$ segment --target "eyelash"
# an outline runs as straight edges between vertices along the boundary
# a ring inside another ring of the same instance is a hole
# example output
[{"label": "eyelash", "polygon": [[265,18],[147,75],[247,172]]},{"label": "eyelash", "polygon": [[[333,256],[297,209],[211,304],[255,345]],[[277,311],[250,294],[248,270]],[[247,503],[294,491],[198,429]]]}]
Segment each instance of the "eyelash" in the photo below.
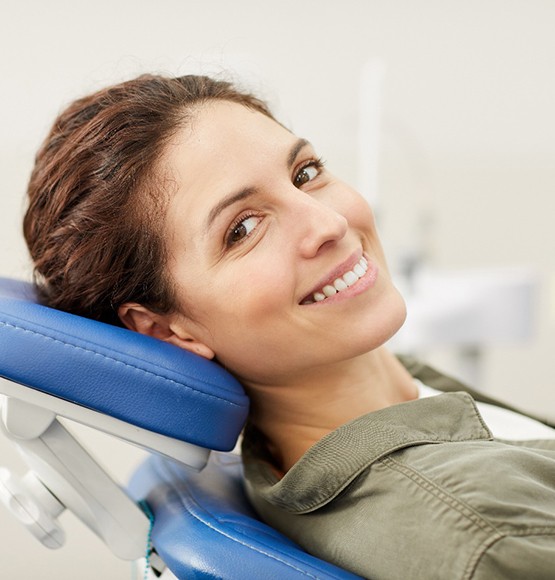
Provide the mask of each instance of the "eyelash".
[{"label": "eyelash", "polygon": [[238,244],[250,236],[250,233],[245,235],[244,237],[239,240],[235,241],[231,239],[239,225],[249,219],[254,217],[258,217],[258,214],[254,212],[251,213],[243,214],[236,218],[229,228],[226,237],[226,248],[230,248],[234,245]]},{"label": "eyelash", "polygon": [[[236,230],[240,224],[253,217],[258,217],[257,212],[249,212],[251,213],[242,214],[233,221],[227,232],[225,240],[227,250],[233,246],[241,243],[252,234],[249,233],[242,238],[233,242],[232,238]],[[317,170],[317,175],[311,179],[315,179],[321,172],[325,164],[325,162],[321,157],[316,159],[312,159],[305,162],[296,170],[292,181],[295,186],[300,188],[305,183],[297,184],[297,180],[303,171],[308,168],[312,167]]]},{"label": "eyelash", "polygon": [[[296,182],[298,178],[302,171],[310,167],[316,168],[317,172],[316,178],[320,174],[323,168],[324,168],[325,162],[320,156],[319,158],[309,160],[305,162],[299,167],[295,173],[293,180],[293,184],[297,186]],[[304,184],[300,184],[299,187]]]}]

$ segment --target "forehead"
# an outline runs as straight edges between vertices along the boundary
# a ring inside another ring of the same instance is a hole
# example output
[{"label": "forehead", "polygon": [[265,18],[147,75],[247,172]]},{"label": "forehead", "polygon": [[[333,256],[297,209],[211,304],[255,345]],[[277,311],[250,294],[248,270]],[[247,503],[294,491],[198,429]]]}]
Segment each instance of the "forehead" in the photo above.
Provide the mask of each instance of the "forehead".
[{"label": "forehead", "polygon": [[189,187],[198,181],[214,178],[229,171],[233,174],[247,168],[266,157],[279,152],[280,148],[288,146],[295,138],[292,134],[272,119],[257,111],[249,109],[242,105],[223,101],[214,101],[199,107],[188,124],[179,131],[169,146],[164,160],[171,173],[182,187]]},{"label": "forehead", "polygon": [[249,109],[242,105],[225,101],[214,101],[201,106],[193,114],[192,118],[187,125],[179,130],[169,145],[164,156],[163,163],[176,187],[178,199],[188,192],[190,198],[196,198],[207,187],[213,195],[217,190],[223,194],[236,188],[250,185],[244,180],[255,179],[259,172],[267,170],[267,163],[273,163],[283,155],[296,140],[295,136],[274,120],[257,111]]},{"label": "forehead", "polygon": [[195,230],[214,205],[225,196],[243,188],[255,186],[268,176],[268,172],[279,166],[285,165],[288,152],[297,138],[277,122],[263,114],[239,104],[223,101],[213,101],[198,107],[185,127],[179,130],[167,148],[163,163],[174,185],[174,191],[168,210],[168,224],[174,233],[185,226],[188,231]]},{"label": "forehead", "polygon": [[246,148],[256,145],[260,148],[260,153],[283,140],[288,141],[295,139],[293,135],[274,120],[258,111],[248,108],[243,105],[226,101],[211,101],[195,109],[189,123],[179,131],[170,146],[165,159],[172,168],[185,171],[187,168],[213,162],[215,157],[220,162],[240,158],[247,152]]}]

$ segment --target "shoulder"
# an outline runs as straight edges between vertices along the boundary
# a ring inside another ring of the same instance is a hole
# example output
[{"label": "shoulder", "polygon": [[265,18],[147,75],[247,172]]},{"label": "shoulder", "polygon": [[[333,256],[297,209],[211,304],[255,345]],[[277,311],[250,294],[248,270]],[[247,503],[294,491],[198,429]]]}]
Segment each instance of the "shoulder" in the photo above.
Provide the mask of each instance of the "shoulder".
[{"label": "shoulder", "polygon": [[397,355],[397,357],[403,365],[413,377],[418,379],[428,386],[444,392],[466,392],[472,396],[477,402],[487,403],[508,410],[513,411],[538,421],[555,429],[555,421],[544,417],[540,417],[523,411],[498,399],[486,395],[453,377],[441,372],[434,368],[411,356]]},{"label": "shoulder", "polygon": [[[445,578],[474,573],[512,543],[507,539],[540,529],[550,530],[555,518],[555,450],[529,449],[526,445],[515,446],[492,440],[475,410],[471,397],[463,394],[449,394],[394,407],[383,413],[372,413],[343,427],[321,444],[313,447],[307,462],[304,457],[283,479],[275,478],[264,459],[246,451],[245,470],[249,497],[263,518],[312,553],[364,576]],[[547,549],[555,550],[554,534],[552,540]]]}]

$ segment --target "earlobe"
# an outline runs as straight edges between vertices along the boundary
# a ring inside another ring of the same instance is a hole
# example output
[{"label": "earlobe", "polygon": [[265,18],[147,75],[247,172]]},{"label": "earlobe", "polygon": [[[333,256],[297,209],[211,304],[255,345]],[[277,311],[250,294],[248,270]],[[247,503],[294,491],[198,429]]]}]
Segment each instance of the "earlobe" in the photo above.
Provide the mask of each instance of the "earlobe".
[{"label": "earlobe", "polygon": [[214,351],[204,343],[197,340],[188,331],[183,317],[177,315],[156,313],[137,303],[126,303],[118,308],[118,315],[123,324],[129,329],[164,341],[208,359],[213,359],[215,355]]}]

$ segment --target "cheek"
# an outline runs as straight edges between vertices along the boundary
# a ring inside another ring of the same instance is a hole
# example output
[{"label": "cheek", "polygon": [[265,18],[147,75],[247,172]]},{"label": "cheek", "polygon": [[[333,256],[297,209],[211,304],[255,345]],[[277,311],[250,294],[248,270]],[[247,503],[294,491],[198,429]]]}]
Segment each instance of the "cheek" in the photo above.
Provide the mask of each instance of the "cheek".
[{"label": "cheek", "polygon": [[276,323],[275,317],[283,311],[288,302],[288,297],[292,295],[291,280],[277,257],[265,256],[261,259],[242,262],[241,267],[232,269],[225,276],[221,276],[217,284],[206,289],[202,296],[203,309],[205,314],[206,324],[220,344],[227,340],[240,337],[243,342],[248,336]]},{"label": "cheek", "polygon": [[[223,289],[219,301],[211,309],[208,317],[203,318],[203,324],[207,331],[207,338],[220,363],[227,367],[244,380],[252,380],[269,372],[278,372],[286,355],[284,351],[284,338],[290,330],[289,301],[287,297],[291,294],[280,281],[280,276],[275,270],[272,276],[266,269],[262,273],[253,267],[251,275],[244,275],[240,281],[236,280]],[[212,296],[207,295],[203,302],[209,307],[214,300]]]},{"label": "cheek", "polygon": [[348,221],[351,226],[362,231],[368,231],[375,234],[376,231],[374,215],[372,209],[363,196],[351,188],[347,188],[347,190],[338,200],[338,205],[337,209]]},{"label": "cheek", "polygon": [[367,241],[368,249],[371,253],[379,262],[389,275],[389,271],[387,261],[376,226],[374,215],[372,209],[365,199],[354,190],[350,190],[350,195],[343,198],[341,212],[347,220],[351,228],[355,230]]},{"label": "cheek", "polygon": [[289,298],[292,294],[292,285],[291,268],[286,268],[283,262],[283,255],[277,255],[275,251],[271,257],[261,253],[261,259],[254,260],[243,269],[244,273],[240,282],[230,283],[228,287],[231,303],[242,318],[247,319],[253,324],[261,325],[278,312],[283,312],[284,307],[289,303]]}]

